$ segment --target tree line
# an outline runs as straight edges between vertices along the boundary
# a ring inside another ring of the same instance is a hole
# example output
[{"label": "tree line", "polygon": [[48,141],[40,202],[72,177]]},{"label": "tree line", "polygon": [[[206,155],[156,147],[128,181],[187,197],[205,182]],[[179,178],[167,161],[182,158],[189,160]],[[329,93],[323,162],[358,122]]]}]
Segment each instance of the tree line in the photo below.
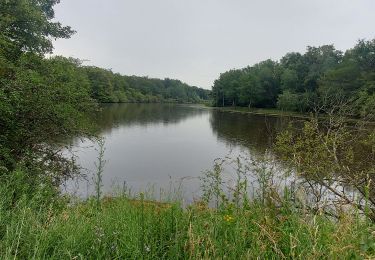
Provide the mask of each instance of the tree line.
[{"label": "tree line", "polygon": [[288,53],[278,61],[268,60],[240,69],[234,69],[221,74],[219,78],[215,81],[212,90],[213,101],[215,106],[240,106],[260,108],[276,108],[282,110],[304,112],[312,111],[316,106],[336,104],[338,99],[342,102],[350,103],[354,116],[366,116],[375,112],[375,39],[373,40],[359,40],[354,47],[344,52],[338,50],[332,45],[325,45],[318,47],[309,46],[304,54],[296,52]]},{"label": "tree line", "polygon": [[144,102],[148,103],[167,102],[190,103],[195,103],[204,101],[209,99],[209,95],[210,91],[204,89],[189,85],[178,80],[166,78],[167,79],[162,79],[133,76],[125,76],[118,73],[113,73],[112,71],[92,66],[87,66],[82,69],[86,73],[91,89],[92,97],[101,102]]}]

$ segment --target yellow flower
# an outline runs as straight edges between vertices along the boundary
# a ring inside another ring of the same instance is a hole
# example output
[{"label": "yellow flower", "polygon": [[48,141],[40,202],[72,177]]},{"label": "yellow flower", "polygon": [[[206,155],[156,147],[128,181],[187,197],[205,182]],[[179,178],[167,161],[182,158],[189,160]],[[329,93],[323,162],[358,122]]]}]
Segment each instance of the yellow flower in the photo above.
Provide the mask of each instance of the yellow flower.
[{"label": "yellow flower", "polygon": [[65,210],[62,215],[62,217],[66,222],[69,218],[69,216],[67,212]]},{"label": "yellow flower", "polygon": [[233,217],[229,215],[225,215],[224,217],[224,221],[229,222],[231,222],[235,219]]}]

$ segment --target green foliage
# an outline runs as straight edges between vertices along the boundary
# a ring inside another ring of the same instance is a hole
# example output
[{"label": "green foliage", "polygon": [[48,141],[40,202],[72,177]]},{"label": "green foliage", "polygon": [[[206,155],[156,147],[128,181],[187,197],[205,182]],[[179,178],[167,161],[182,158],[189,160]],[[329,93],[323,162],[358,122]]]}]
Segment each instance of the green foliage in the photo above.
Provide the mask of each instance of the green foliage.
[{"label": "green foliage", "polygon": [[[86,115],[95,108],[95,104],[89,95],[89,87],[87,77],[80,69],[76,61],[60,57],[46,59],[31,53],[26,53],[21,56],[12,70],[12,80],[5,80],[1,86],[1,110],[6,112],[0,118],[0,123],[3,130],[0,135],[1,150],[10,152],[10,154],[1,154],[1,165],[13,169],[15,162],[26,159],[31,159],[37,155],[42,156],[53,156],[53,151],[47,152],[49,146],[59,143],[62,139],[89,132],[90,124]],[[12,158],[13,162],[6,159],[8,157]]]},{"label": "green foliage", "polygon": [[[350,205],[366,213],[368,217],[374,221],[375,217],[374,182],[375,177],[374,166],[375,162],[373,140],[374,132],[371,126],[364,127],[358,124],[354,127],[348,124],[342,116],[336,112],[332,115],[328,114],[327,118],[318,119],[313,117],[308,121],[304,123],[302,130],[296,130],[291,127],[282,133],[277,138],[276,149],[277,153],[283,161],[291,166],[296,172],[300,176],[309,184],[317,201],[321,201],[324,196],[322,190],[325,190],[332,195],[340,199],[344,205]],[[363,200],[366,201],[366,208],[364,205]],[[345,187],[350,187],[350,191]]]},{"label": "green foliage", "polygon": [[54,19],[54,12],[53,8],[60,0],[35,0],[31,1],[25,0],[0,0],[0,46],[1,54],[5,55],[7,59],[14,61],[24,52],[32,52],[40,54],[51,52],[53,48],[52,43],[52,38],[68,38],[75,32],[68,26],[63,26],[58,22],[51,21]]},{"label": "green foliage", "polygon": [[281,83],[282,89],[292,91],[298,91],[298,87],[299,83],[298,80],[298,76],[297,71],[286,68],[283,72],[281,76]]},{"label": "green foliage", "polygon": [[[98,210],[95,200],[70,204],[63,201],[46,200],[44,196],[29,194],[12,205],[3,195],[11,192],[2,193],[0,200],[0,258],[72,259],[76,258],[93,259],[176,259],[247,259],[257,257],[266,259],[303,258],[309,259],[330,258],[374,258],[375,241],[373,234],[375,227],[370,223],[356,216],[347,216],[333,222],[322,214],[311,215],[294,208],[286,200],[279,206],[270,204],[266,205],[258,201],[248,202],[238,207],[231,203],[224,204],[218,209],[209,209],[204,202],[197,202],[183,209],[178,203],[161,203],[144,200],[142,193],[137,201],[124,196],[116,198],[104,198]],[[12,189],[1,183],[0,190]],[[22,182],[12,182],[22,187]],[[43,189],[33,194],[43,194]]]},{"label": "green foliage", "polygon": [[268,60],[241,70],[232,70],[221,74],[219,79],[215,81],[212,91],[212,95],[214,99],[216,106],[226,106],[230,105],[235,106],[237,105],[242,106],[269,107],[276,104],[276,99],[279,92],[279,74],[277,64],[270,60]]},{"label": "green foliage", "polygon": [[325,135],[317,131],[317,122],[313,120],[310,122],[306,122],[300,134],[296,134],[290,131],[286,131],[278,136],[277,145],[278,150],[284,157],[284,161],[292,160],[292,164],[297,167],[297,171],[305,177],[317,179],[326,177],[330,177],[338,171],[338,166],[335,162],[335,154],[331,153],[329,148],[335,143],[336,148],[349,153],[351,151],[350,147],[344,148],[344,136],[333,140],[336,136]]},{"label": "green foliage", "polygon": [[279,109],[285,111],[292,111],[305,112],[308,110],[309,106],[312,101],[313,97],[308,93],[293,93],[288,90],[287,90],[278,96],[277,107]]},{"label": "green foliage", "polygon": [[355,47],[343,53],[335,49],[333,45],[326,45],[318,47],[307,47],[306,53],[288,53],[277,62],[268,60],[243,69],[233,70],[224,73],[216,80],[212,89],[212,94],[215,106],[244,106],[262,108],[276,108],[284,110],[303,112],[311,111],[322,105],[326,106],[330,103],[334,103],[339,99],[353,103],[353,116],[368,116],[372,113],[372,96],[375,92],[375,78],[374,74],[375,64],[374,52],[375,48],[375,40],[368,41],[360,40]]},{"label": "green foliage", "polygon": [[18,207],[22,207],[26,205],[35,209],[39,209],[44,206],[54,202],[56,200],[56,196],[59,192],[57,188],[53,184],[52,180],[49,176],[37,173],[38,169],[30,169],[24,165],[18,165],[13,172],[8,172],[2,168],[0,171],[0,177],[2,181],[0,187],[1,192],[0,209],[12,211]]},{"label": "green foliage", "polygon": [[365,95],[363,105],[360,112],[362,117],[374,119],[375,113],[375,94],[370,95]]},{"label": "green foliage", "polygon": [[50,176],[57,185],[61,177],[69,175],[76,169],[69,160],[62,156],[56,146],[61,147],[62,140],[77,135],[87,135],[91,127],[86,115],[95,108],[95,103],[90,97],[90,92],[89,82],[86,75],[82,70],[77,60],[57,57],[47,59],[42,56],[52,51],[52,38],[69,38],[73,32],[69,27],[64,27],[58,22],[53,21],[54,17],[53,7],[60,1],[52,0],[37,0],[33,1],[19,0],[15,1],[1,0],[0,5],[0,144],[0,167],[6,169],[9,175],[20,163],[28,170],[33,170],[35,174],[32,178],[37,178],[38,174]]},{"label": "green foliage", "polygon": [[[198,201],[184,208],[177,202],[163,203],[145,200],[143,193],[134,198],[123,193],[117,197],[105,197],[98,202],[96,198],[75,202],[54,195],[56,190],[47,179],[29,178],[27,169],[19,167],[0,184],[0,258],[40,259],[51,258],[80,258],[99,259],[103,258],[134,259],[158,259],[251,258],[256,257],[268,259],[281,258],[305,258],[309,259],[330,258],[371,258],[375,256],[374,224],[357,214],[344,214],[334,221],[322,211],[312,212],[296,207],[292,199],[294,194],[286,188],[283,196],[277,193],[268,168],[261,164],[255,163],[256,176],[263,180],[260,194],[255,196],[252,201],[248,199],[246,179],[242,179],[250,169],[236,159],[238,180],[235,188],[227,193],[222,182],[223,161],[217,161],[212,172],[207,172],[207,191],[220,199],[216,208],[208,208],[206,201]],[[312,136],[316,136],[312,126],[308,125],[304,131]],[[367,141],[374,143],[372,137]]]},{"label": "green foliage", "polygon": [[178,80],[164,79],[164,80],[145,77],[129,76],[125,76],[103,69],[95,67],[84,67],[90,81],[91,89],[91,96],[100,102],[125,102],[154,103],[167,102],[190,103],[196,103],[206,101],[208,100],[210,91],[195,87],[190,86]]}]

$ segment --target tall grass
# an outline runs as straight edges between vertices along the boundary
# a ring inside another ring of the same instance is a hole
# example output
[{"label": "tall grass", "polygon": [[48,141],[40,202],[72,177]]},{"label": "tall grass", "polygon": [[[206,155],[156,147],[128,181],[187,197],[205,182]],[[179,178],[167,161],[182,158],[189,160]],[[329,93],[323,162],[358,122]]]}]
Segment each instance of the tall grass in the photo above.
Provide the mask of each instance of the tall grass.
[{"label": "tall grass", "polygon": [[[182,207],[179,201],[164,203],[147,200],[144,193],[131,196],[125,191],[114,197],[105,197],[99,200],[94,196],[84,201],[76,202],[63,197],[55,197],[49,185],[38,185],[33,190],[29,190],[25,175],[20,169],[10,180],[0,183],[0,259],[223,259],[249,259],[256,258],[267,259],[304,258],[308,259],[329,258],[375,258],[375,225],[360,214],[342,214],[336,220],[320,212],[313,213],[297,207],[292,200],[293,195],[288,188],[276,198],[273,187],[269,185],[268,169],[260,167],[258,175],[263,181],[258,195],[250,199],[244,186],[248,180],[242,178],[243,170],[239,170],[235,174],[238,187],[234,187],[232,197],[224,189],[222,178],[222,165],[218,161],[213,170],[204,175],[207,199],[198,201],[187,207]],[[216,199],[213,207],[207,207],[211,199]],[[244,169],[244,165],[237,161],[240,169]],[[23,195],[15,197],[21,189]]]},{"label": "tall grass", "polygon": [[353,216],[344,216],[335,222],[322,215],[308,215],[292,209],[286,205],[279,207],[265,207],[263,203],[256,201],[242,206],[238,211],[233,204],[216,210],[209,209],[203,204],[198,203],[184,209],[177,204],[163,204],[141,200],[137,201],[123,197],[119,198],[104,198],[101,202],[101,211],[97,210],[96,201],[92,200],[72,206],[67,206],[57,209],[50,205],[45,208],[31,208],[26,204],[20,204],[9,212],[1,208],[1,224],[0,257],[6,259],[12,258],[27,259],[41,259],[45,258],[68,259],[178,259],[185,258],[192,259],[213,258],[246,259],[258,257],[265,258],[359,258],[374,257],[374,226],[368,222]]},{"label": "tall grass", "polygon": [[97,170],[96,170],[94,178],[95,191],[95,195],[98,208],[100,205],[100,200],[102,196],[103,176],[105,164],[106,162],[104,157],[105,153],[105,139],[101,137],[97,139],[98,146],[97,151],[98,153],[97,162],[95,165]]}]

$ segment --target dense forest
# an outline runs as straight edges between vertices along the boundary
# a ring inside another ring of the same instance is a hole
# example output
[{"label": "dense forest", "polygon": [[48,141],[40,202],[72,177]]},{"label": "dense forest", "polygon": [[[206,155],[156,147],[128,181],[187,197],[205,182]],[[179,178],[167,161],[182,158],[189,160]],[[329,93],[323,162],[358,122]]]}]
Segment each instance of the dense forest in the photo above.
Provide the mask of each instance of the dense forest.
[{"label": "dense forest", "polygon": [[341,103],[345,102],[352,107],[354,116],[365,116],[375,113],[375,41],[360,40],[355,46],[344,53],[338,50],[332,45],[326,45],[318,47],[307,47],[307,51],[303,54],[296,52],[288,53],[278,61],[267,60],[245,68],[231,70],[221,74],[214,84],[212,91],[215,106],[241,106],[261,108],[276,108],[283,110],[302,112],[313,111],[317,106],[333,104],[337,104],[339,98]]},{"label": "dense forest", "polygon": [[87,76],[93,98],[101,102],[144,102],[148,103],[165,102],[192,103],[200,102],[209,99],[209,95],[210,91],[196,87],[190,86],[178,80],[169,79],[167,78],[163,80],[159,79],[145,77],[129,76],[124,76],[111,71],[96,67],[91,67],[85,66],[82,70]]}]

